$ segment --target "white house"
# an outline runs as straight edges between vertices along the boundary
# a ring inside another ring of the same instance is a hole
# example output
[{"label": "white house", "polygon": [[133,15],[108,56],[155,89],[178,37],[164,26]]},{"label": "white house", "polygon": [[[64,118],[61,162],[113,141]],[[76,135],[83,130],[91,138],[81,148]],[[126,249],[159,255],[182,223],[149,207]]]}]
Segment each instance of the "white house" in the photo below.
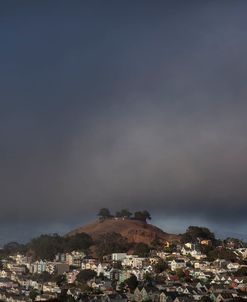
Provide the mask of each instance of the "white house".
[{"label": "white house", "polygon": [[112,261],[122,261],[125,257],[126,259],[127,254],[125,253],[112,253]]}]

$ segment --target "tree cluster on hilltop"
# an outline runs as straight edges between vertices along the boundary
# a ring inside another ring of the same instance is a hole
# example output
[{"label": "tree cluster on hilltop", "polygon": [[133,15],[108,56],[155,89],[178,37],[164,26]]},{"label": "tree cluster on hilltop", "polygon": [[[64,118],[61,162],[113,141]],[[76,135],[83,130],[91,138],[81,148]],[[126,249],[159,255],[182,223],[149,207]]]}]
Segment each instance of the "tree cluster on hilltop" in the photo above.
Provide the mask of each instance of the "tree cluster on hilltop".
[{"label": "tree cluster on hilltop", "polygon": [[114,218],[125,218],[143,221],[151,220],[151,216],[149,212],[146,210],[141,211],[137,211],[133,213],[131,212],[127,209],[123,209],[119,211],[116,212],[115,215],[111,214],[110,210],[107,208],[101,208],[98,213],[98,218],[99,216],[100,221],[104,221],[105,219]]}]

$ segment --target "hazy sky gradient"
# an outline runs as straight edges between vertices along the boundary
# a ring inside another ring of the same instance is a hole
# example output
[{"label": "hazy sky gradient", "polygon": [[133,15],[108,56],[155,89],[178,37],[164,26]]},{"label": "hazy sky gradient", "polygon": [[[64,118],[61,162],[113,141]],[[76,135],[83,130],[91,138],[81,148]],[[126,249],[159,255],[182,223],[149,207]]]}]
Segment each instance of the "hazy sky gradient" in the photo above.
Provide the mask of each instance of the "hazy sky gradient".
[{"label": "hazy sky gradient", "polygon": [[247,172],[247,85],[247,40],[246,1],[86,1],[6,1],[0,2],[0,155],[0,196],[1,200],[0,223],[0,243],[10,239],[25,240],[41,232],[65,232],[71,228],[93,219],[99,208],[106,206],[114,211],[127,206],[130,210],[147,209],[153,214],[154,221],[168,230],[178,232],[193,222],[211,227],[219,233],[235,230],[241,234],[246,234],[247,190],[246,186]]}]

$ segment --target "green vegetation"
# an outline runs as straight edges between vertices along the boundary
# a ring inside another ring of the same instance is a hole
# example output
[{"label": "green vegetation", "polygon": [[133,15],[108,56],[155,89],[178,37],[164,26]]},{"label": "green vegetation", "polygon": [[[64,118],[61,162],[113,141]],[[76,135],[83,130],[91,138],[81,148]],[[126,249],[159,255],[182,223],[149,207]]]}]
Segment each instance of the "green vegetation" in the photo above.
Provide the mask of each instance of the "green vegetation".
[{"label": "green vegetation", "polygon": [[184,273],[183,269],[176,269],[175,274],[179,277],[177,278],[181,279],[185,277],[185,273]]},{"label": "green vegetation", "polygon": [[161,259],[158,261],[159,262],[155,264],[154,267],[153,267],[156,274],[160,274],[161,273],[169,268],[168,263]]},{"label": "green vegetation", "polygon": [[5,244],[3,248],[0,252],[0,256],[2,257],[6,257],[8,255],[13,254],[19,252],[24,253],[28,250],[27,249],[26,245],[17,243],[18,242],[10,242],[6,244]]},{"label": "green vegetation", "polygon": [[136,276],[133,273],[129,278],[124,281],[124,284],[126,284],[128,288],[129,288],[132,293],[138,285],[138,281]]},{"label": "green vegetation", "polygon": [[144,221],[146,222],[147,218],[149,220],[151,220],[151,216],[149,212],[146,210],[142,211],[138,211],[134,213],[134,219]]},{"label": "green vegetation", "polygon": [[72,296],[67,294],[67,289],[62,289],[62,290],[59,296],[58,295],[58,299],[54,301],[55,302],[55,301],[64,302],[74,302],[75,300]]},{"label": "green vegetation", "polygon": [[[3,249],[0,252],[0,259],[12,254],[20,253],[32,256],[36,259],[40,259],[53,260],[55,255],[58,253],[63,253],[70,252],[74,250],[80,250],[86,252],[94,244],[96,244],[96,252],[99,257],[115,252],[127,252],[133,245],[129,244],[126,238],[117,233],[110,233],[101,235],[95,243],[87,233],[81,233],[73,236],[66,237],[55,234],[43,234],[38,237],[33,239],[28,244],[20,244],[16,242],[11,242],[5,245]],[[126,208],[116,212],[116,217],[121,218],[134,219],[146,222],[147,219],[151,219],[150,213],[146,210],[135,212],[134,215]],[[98,214],[100,221],[114,217],[108,208],[101,208]],[[143,243],[135,246],[137,255],[144,256],[149,253],[149,247]],[[152,243],[157,245],[159,244],[158,239]],[[131,218],[132,214],[134,218]]]},{"label": "green vegetation", "polygon": [[40,259],[53,260],[55,255],[58,253],[70,252],[74,250],[80,250],[86,252],[93,243],[92,239],[89,235],[84,233],[80,233],[73,236],[67,237],[60,236],[56,234],[51,235],[45,234],[31,240],[28,244],[24,245],[15,243],[10,243],[4,246],[3,250],[1,252],[2,255],[8,255],[18,253],[16,252],[23,253],[27,253],[33,255],[36,259]]},{"label": "green vegetation", "polygon": [[134,248],[134,254],[138,255],[140,257],[146,257],[148,256],[150,252],[150,248],[147,244],[140,242],[141,243],[137,243]]},{"label": "green vegetation", "polygon": [[32,276],[33,280],[37,281],[41,283],[43,283],[53,281],[54,277],[54,276],[45,271],[39,274],[37,274],[37,273]]},{"label": "green vegetation", "polygon": [[81,283],[85,283],[90,280],[91,280],[97,276],[95,275],[97,275],[95,271],[89,269],[85,269],[85,270],[80,271],[76,278],[77,281]]},{"label": "green vegetation", "polygon": [[32,289],[29,294],[29,298],[33,301],[35,301],[35,300],[39,293],[36,289]]},{"label": "green vegetation", "polygon": [[27,246],[28,250],[34,252],[36,258],[41,259],[52,260],[57,253],[72,252],[70,251],[76,250],[87,251],[89,247],[93,244],[93,240],[89,235],[84,233],[80,233],[70,237],[62,237],[57,234],[51,235],[42,235],[37,238],[33,239]]},{"label": "green vegetation", "polygon": [[229,261],[234,262],[237,260],[237,255],[231,250],[224,248],[216,248],[214,249],[208,253],[208,259],[209,261],[213,261],[217,259],[224,259]]},{"label": "green vegetation", "polygon": [[[126,218],[130,219],[132,215],[133,215],[133,217],[132,219],[143,221],[151,220],[151,216],[149,212],[146,210],[134,212],[134,216],[128,209],[123,209],[121,210],[116,212],[115,217],[117,218]],[[112,218],[115,216],[113,216],[108,208],[101,208],[98,213],[97,216],[99,216],[100,221],[104,221],[106,219]]]},{"label": "green vegetation", "polygon": [[223,241],[224,246],[227,246],[237,248],[242,248],[247,247],[247,244],[241,240],[237,238],[229,237],[228,237],[224,240]]},{"label": "green vegetation", "polygon": [[121,218],[129,218],[133,215],[132,214],[128,209],[123,209],[120,211],[116,212],[116,215],[114,216]]},{"label": "green vegetation", "polygon": [[126,238],[125,238],[118,233],[112,232],[114,233],[109,233],[103,234],[100,236],[96,242],[96,252],[99,258],[101,258],[105,255],[112,254],[110,253],[117,252],[127,252],[130,246]]},{"label": "green vegetation", "polygon": [[99,211],[98,215],[100,220],[102,221],[109,218],[113,217],[111,214],[109,209],[107,208],[101,208]]},{"label": "green vegetation", "polygon": [[204,302],[212,302],[211,298],[207,296],[203,296],[201,300],[199,301]]},{"label": "green vegetation", "polygon": [[185,233],[183,234],[182,235],[182,242],[186,243],[187,242],[198,243],[198,240],[211,240],[213,244],[215,241],[215,236],[208,228],[204,227],[193,226],[189,226]]},{"label": "green vegetation", "polygon": [[65,250],[69,252],[75,250],[87,251],[89,248],[93,243],[91,236],[85,233],[81,233],[70,237],[67,237],[65,241]]},{"label": "green vegetation", "polygon": [[156,235],[155,236],[155,237],[151,243],[151,245],[154,249],[158,249],[158,248],[162,247],[162,243],[163,243],[161,239]]},{"label": "green vegetation", "polygon": [[63,274],[61,275],[57,275],[55,278],[56,284],[60,287],[64,286],[63,285],[67,283],[67,279],[65,275]]},{"label": "green vegetation", "polygon": [[238,270],[235,274],[235,276],[240,277],[246,277],[247,275],[247,267],[245,266],[244,266],[239,269]]}]

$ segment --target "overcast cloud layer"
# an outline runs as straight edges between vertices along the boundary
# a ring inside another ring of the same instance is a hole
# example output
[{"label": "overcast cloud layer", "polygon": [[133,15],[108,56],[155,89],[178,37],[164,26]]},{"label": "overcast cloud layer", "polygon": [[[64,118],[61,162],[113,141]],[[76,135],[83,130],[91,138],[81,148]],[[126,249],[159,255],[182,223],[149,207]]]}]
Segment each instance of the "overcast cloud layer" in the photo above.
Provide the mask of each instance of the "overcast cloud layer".
[{"label": "overcast cloud layer", "polygon": [[0,5],[0,105],[0,186],[2,234],[0,240],[4,241],[8,235],[15,239],[22,236],[12,228],[20,225],[23,236],[27,239],[38,232],[53,230],[63,232],[75,225],[89,220],[94,217],[99,208],[106,206],[114,211],[125,206],[131,210],[148,209],[160,225],[172,229],[164,220],[188,221],[189,226],[191,219],[219,229],[233,227],[242,232],[245,227],[247,190],[246,186],[247,172],[247,104],[246,100],[247,94],[247,40],[246,1],[214,1],[51,1],[2,1]]}]

